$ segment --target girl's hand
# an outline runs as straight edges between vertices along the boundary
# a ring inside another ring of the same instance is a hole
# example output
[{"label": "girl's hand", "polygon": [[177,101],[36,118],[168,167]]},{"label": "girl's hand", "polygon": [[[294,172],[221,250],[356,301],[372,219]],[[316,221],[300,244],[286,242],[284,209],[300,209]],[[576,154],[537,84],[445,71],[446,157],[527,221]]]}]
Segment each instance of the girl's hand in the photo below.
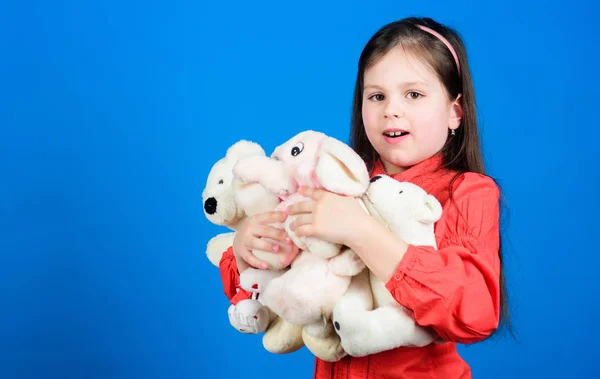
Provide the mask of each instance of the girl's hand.
[{"label": "girl's hand", "polygon": [[[268,269],[268,264],[255,256],[252,252],[253,249],[268,251],[275,253],[289,253],[298,248],[292,242],[285,231],[276,228],[267,224],[284,222],[288,215],[282,212],[267,212],[261,214],[255,215],[245,220],[236,232],[233,243],[233,249],[239,273],[241,273],[249,267],[264,269]],[[278,243],[275,243],[265,240],[263,237],[273,239]]]},{"label": "girl's hand", "polygon": [[360,223],[367,214],[362,208],[356,199],[352,197],[339,195],[321,189],[307,188],[301,188],[298,192],[302,195],[309,198],[309,200],[302,201],[289,206],[286,211],[288,215],[298,215],[297,219],[290,224],[290,229],[294,231],[298,237],[306,236],[318,238],[333,243],[348,245],[350,239],[358,230]]}]

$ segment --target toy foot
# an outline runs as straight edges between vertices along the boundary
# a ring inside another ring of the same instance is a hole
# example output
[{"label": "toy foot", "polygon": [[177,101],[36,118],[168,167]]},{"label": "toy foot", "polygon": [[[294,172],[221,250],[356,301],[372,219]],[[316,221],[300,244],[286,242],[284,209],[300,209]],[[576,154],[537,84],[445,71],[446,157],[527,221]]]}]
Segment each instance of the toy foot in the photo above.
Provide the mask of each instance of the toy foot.
[{"label": "toy foot", "polygon": [[347,312],[342,315],[334,313],[334,325],[336,332],[340,337],[342,346],[350,355],[359,357],[377,353],[403,346],[424,346],[433,342],[433,337],[426,329],[417,325],[415,321],[408,316],[400,306],[388,305],[371,311],[359,310],[352,312]]},{"label": "toy foot", "polygon": [[304,327],[302,331],[302,336],[304,343],[311,353],[320,359],[329,362],[335,362],[347,355],[342,346],[340,338],[334,331],[330,322],[327,322],[325,328],[321,328],[321,330],[313,328],[310,326]]},{"label": "toy foot", "polygon": [[231,325],[240,332],[248,334],[257,334],[265,331],[270,321],[268,310],[260,304],[257,300],[251,299],[247,299],[241,301],[235,305],[231,305],[228,310],[228,314]]},{"label": "toy foot", "polygon": [[266,331],[263,337],[263,346],[268,351],[275,354],[284,354],[293,352],[298,350],[304,346],[304,343],[302,339],[302,327],[298,325],[294,325],[287,322],[278,316],[271,324]]}]

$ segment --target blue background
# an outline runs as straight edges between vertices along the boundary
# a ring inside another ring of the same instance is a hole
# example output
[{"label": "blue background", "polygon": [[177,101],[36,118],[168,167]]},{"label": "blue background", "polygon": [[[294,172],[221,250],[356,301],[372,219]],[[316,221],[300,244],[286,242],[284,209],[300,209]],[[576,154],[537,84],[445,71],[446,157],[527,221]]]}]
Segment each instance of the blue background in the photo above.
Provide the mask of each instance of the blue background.
[{"label": "blue background", "polygon": [[282,3],[163,1],[46,2],[6,1],[0,6],[0,172],[3,180],[0,189],[0,378],[159,378],[244,377],[310,378],[314,362],[306,349],[291,355],[273,356],[262,349],[260,337],[239,334],[227,324],[227,304],[217,272],[204,255],[206,241],[224,230],[209,223],[202,213],[201,194],[210,166],[234,142],[245,137],[261,143],[268,151],[300,130],[317,129],[346,141],[357,59],[368,38],[384,23],[410,15],[428,15],[459,29],[467,43],[477,94],[488,170],[502,185],[508,201],[506,258],[513,316],[520,342],[502,338],[459,349],[478,378],[591,378],[597,371],[598,263],[596,226],[598,165],[598,35],[591,2],[502,2],[491,6],[456,0],[441,2],[328,2]]}]

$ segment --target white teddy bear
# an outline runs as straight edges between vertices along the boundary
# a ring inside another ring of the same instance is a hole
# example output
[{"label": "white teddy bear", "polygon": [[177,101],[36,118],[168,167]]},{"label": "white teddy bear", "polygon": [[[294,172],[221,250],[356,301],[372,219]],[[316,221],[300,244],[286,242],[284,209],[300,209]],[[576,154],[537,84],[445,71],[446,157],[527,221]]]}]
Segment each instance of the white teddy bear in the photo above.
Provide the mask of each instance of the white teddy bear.
[{"label": "white teddy bear", "polygon": [[[245,185],[234,179],[232,171],[235,164],[242,158],[265,156],[263,148],[254,142],[241,140],[229,147],[225,156],[217,161],[210,170],[202,196],[204,213],[208,220],[216,225],[227,227],[234,232],[228,232],[217,235],[209,240],[206,253],[210,262],[218,268],[223,251],[232,245],[235,232],[243,220],[250,216],[267,210],[271,210],[278,205],[280,201],[278,197],[273,195],[258,185]],[[266,254],[265,259],[273,257]]]},{"label": "white teddy bear", "polygon": [[[266,156],[261,146],[253,142],[242,140],[237,142],[228,149],[225,156],[214,164],[209,173],[202,195],[205,217],[215,225],[225,226],[234,231],[215,236],[207,244],[207,257],[212,264],[218,267],[224,251],[232,245],[235,232],[239,226],[246,218],[256,214],[271,210],[281,202],[278,197],[270,193],[258,184],[245,184],[234,178],[232,168],[240,159],[249,157]],[[269,270],[246,269],[240,277],[240,287],[255,294],[252,298],[242,300],[230,306],[228,312],[230,323],[236,330],[249,334],[257,334],[266,330],[262,343],[268,351],[275,353],[285,353],[297,350],[303,346],[300,326],[290,324],[279,318],[265,306],[258,295],[272,278],[283,274],[286,264],[282,259],[283,255],[260,251],[253,251],[259,258],[269,263]],[[284,261],[292,259],[294,257],[284,257]]]},{"label": "white teddy bear", "polygon": [[[335,329],[340,338],[343,349],[351,356],[364,356],[392,349],[401,346],[425,346],[435,341],[434,335],[425,328],[420,326],[393,297],[383,282],[376,277],[370,270],[365,270],[354,277],[347,291],[335,305],[332,318]],[[387,176],[376,176],[371,179],[371,183],[365,195],[359,199],[364,206],[366,211],[406,242],[415,245],[437,247],[434,232],[434,223],[441,217],[442,207],[435,197],[429,194],[417,185],[407,182],[401,182]]]}]

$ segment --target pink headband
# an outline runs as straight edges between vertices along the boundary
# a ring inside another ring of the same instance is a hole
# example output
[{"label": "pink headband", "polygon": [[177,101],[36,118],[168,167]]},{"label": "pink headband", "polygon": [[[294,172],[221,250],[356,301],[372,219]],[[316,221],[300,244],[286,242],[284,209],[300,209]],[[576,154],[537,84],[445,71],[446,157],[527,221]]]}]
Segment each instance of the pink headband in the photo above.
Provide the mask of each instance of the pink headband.
[{"label": "pink headband", "polygon": [[445,44],[452,54],[454,58],[459,74],[460,76],[460,66],[458,57],[455,51],[447,39],[446,39],[440,34],[432,29],[422,25],[417,25],[417,27],[435,36],[439,39]]}]

